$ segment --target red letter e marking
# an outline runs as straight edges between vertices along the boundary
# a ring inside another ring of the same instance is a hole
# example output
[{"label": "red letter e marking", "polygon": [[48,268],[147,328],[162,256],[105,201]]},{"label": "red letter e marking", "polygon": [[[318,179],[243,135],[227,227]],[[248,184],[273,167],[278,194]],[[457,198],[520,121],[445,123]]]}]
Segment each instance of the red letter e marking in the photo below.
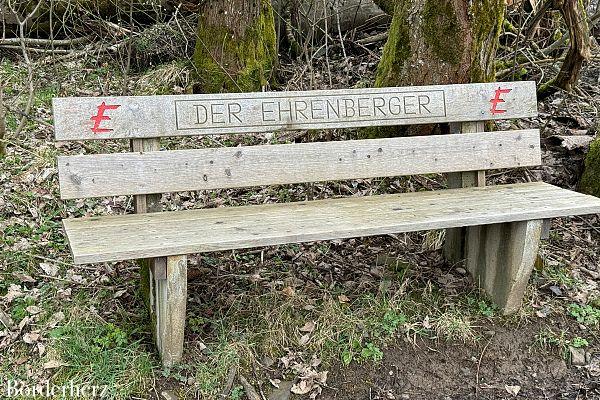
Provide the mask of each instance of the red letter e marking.
[{"label": "red letter e marking", "polygon": [[94,134],[103,133],[108,132],[114,130],[107,128],[100,128],[101,121],[110,120],[112,119],[108,116],[103,114],[107,110],[112,110],[117,109],[121,105],[106,105],[104,101],[98,107],[98,113],[90,118],[94,122],[94,126],[91,129]]},{"label": "red letter e marking", "polygon": [[508,93],[513,89],[502,89],[499,87],[495,92],[495,97],[489,101],[491,102],[492,106],[490,110],[492,114],[493,115],[505,113],[508,110],[502,109],[497,109],[498,104],[500,103],[504,103],[506,101],[500,97],[502,96],[500,95]]}]

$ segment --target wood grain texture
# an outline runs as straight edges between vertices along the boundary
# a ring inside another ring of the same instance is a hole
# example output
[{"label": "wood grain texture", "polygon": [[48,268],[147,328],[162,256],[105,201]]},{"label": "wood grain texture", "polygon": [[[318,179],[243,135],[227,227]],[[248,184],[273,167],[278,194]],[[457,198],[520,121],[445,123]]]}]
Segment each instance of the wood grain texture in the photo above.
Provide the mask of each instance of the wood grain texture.
[{"label": "wood grain texture", "polygon": [[162,360],[163,366],[168,367],[172,366],[180,361],[183,353],[184,333],[186,315],[187,293],[187,260],[185,255],[181,256],[168,256],[166,262],[166,279],[162,280],[155,280],[155,301],[156,323],[155,327],[156,331],[156,344]]},{"label": "wood grain texture", "polygon": [[143,214],[69,219],[63,221],[76,264],[90,263],[214,251],[301,242],[478,225],[550,218],[561,216],[600,213],[600,199],[566,190],[544,183],[523,184],[482,187],[375,196],[321,200],[317,201]]},{"label": "wood grain texture", "polygon": [[[465,257],[466,242],[468,239],[469,227],[461,227],[459,228],[447,229],[444,246],[444,254],[446,258],[452,265],[461,262]],[[448,174],[448,187],[453,188],[480,187],[485,185],[485,170],[478,170],[474,168],[472,171],[453,173]],[[455,134],[472,134],[485,131],[485,122],[481,121],[470,122],[451,124],[450,127],[451,132]]]},{"label": "wood grain texture", "polygon": [[467,270],[471,273],[479,287],[483,289],[500,308],[505,315],[517,311],[520,307],[525,290],[538,253],[543,224],[543,220],[531,220],[489,225],[470,227],[469,235],[472,239],[467,241],[466,255],[467,259]]},{"label": "wood grain texture", "polygon": [[59,157],[58,164],[61,195],[63,199],[103,196],[225,188],[349,179],[505,168],[537,165],[541,163],[539,130],[520,130],[516,131],[481,133],[465,135],[446,135],[333,142],[274,145],[135,153],[124,153]]},{"label": "wood grain texture", "polygon": [[476,121],[530,117],[537,115],[536,82],[501,82],[472,84],[307,91],[303,92],[285,92],[206,94],[171,96],[145,96],[78,98],[53,98],[53,108],[56,140],[90,140],[219,134],[256,133],[304,129],[322,129]]}]

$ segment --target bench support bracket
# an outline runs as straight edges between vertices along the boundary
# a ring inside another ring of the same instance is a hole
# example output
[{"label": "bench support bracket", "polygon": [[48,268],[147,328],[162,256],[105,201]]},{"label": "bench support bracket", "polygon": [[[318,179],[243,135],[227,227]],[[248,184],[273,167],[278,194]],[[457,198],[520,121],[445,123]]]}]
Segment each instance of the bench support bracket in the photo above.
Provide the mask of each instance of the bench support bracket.
[{"label": "bench support bracket", "polygon": [[468,229],[466,244],[467,269],[471,274],[480,288],[484,290],[501,309],[505,315],[517,311],[520,307],[527,284],[537,256],[544,221],[540,220],[533,220],[472,227]]},{"label": "bench support bracket", "polygon": [[156,344],[164,366],[171,366],[181,361],[183,350],[187,295],[187,261],[185,256],[166,256],[166,279],[160,279],[156,276],[152,276],[151,281],[152,289],[151,307],[152,319],[155,323],[155,336]]},{"label": "bench support bracket", "polygon": [[[460,263],[465,259],[466,243],[466,239],[469,228],[464,227],[460,228],[447,229],[444,247],[444,253],[446,260],[452,264],[456,264]],[[469,172],[448,173],[448,188],[454,188],[479,187],[485,186],[486,175],[485,171],[467,171]],[[449,124],[450,133],[455,134],[466,134],[485,131],[485,123],[481,121],[479,122],[453,123]]]},{"label": "bench support bracket", "polygon": [[[186,256],[169,256],[139,260],[142,296],[149,309],[155,342],[164,366],[172,366],[182,359],[187,295],[187,273]],[[162,210],[160,194],[134,195],[135,213],[143,213],[158,212]],[[131,141],[131,150],[135,152],[147,152],[160,150],[160,138],[136,139]]]}]

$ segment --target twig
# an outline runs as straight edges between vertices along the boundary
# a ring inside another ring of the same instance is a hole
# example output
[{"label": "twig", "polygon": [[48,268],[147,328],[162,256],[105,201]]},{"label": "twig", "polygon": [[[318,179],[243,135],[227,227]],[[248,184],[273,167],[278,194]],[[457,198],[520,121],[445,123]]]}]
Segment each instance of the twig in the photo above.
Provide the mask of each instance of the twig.
[{"label": "twig", "polygon": [[3,88],[4,90],[3,84],[0,83],[0,157],[6,156],[6,144],[4,140],[6,134],[5,111],[3,99]]},{"label": "twig", "polygon": [[325,17],[324,21],[325,25],[325,56],[328,75],[329,81],[329,85],[331,88],[332,84],[332,78],[329,59],[328,48],[328,29],[327,8],[327,1],[323,0],[324,9]]},{"label": "twig", "polygon": [[[35,46],[45,46],[49,45],[62,46],[68,46],[76,44],[84,43],[90,41],[90,38],[86,36],[87,37],[83,37],[72,39],[60,39],[55,40],[49,39],[25,38],[24,37],[23,41],[26,45]],[[0,45],[21,45],[21,38],[5,38],[0,40]]]},{"label": "twig", "polygon": [[[11,3],[9,1],[9,7],[11,11],[14,14],[19,26],[19,35],[21,51],[28,70],[28,79],[29,95],[24,112],[25,114],[29,114],[33,104],[34,89],[33,76],[33,69],[25,44],[24,27],[28,22],[37,12],[37,11],[43,2],[44,1],[40,0],[29,14],[28,14],[22,21]],[[23,128],[27,119],[26,117],[22,117],[18,126],[15,132],[15,136],[19,135]]]},{"label": "twig", "polygon": [[[336,11],[336,16],[338,32],[340,40],[340,43],[342,50],[343,55],[347,65],[348,61],[348,60],[344,44],[344,39],[342,33],[340,19],[340,15],[339,10],[337,13]],[[337,3],[337,7],[339,8],[339,0]],[[358,9],[357,7],[357,11],[358,13]]]},{"label": "twig", "polygon": [[477,398],[479,388],[479,384],[480,370],[482,360],[486,350],[489,345],[490,344],[493,337],[491,337],[486,344],[483,349],[478,360],[476,375],[476,396]]},{"label": "twig", "polygon": [[15,109],[7,105],[4,105],[5,109],[15,114],[17,114],[24,118],[26,118],[44,125],[48,127],[53,127],[53,124],[50,123],[34,116],[29,114],[29,115],[24,113],[23,111]]},{"label": "twig", "polygon": [[361,44],[364,45],[375,43],[382,41],[387,40],[388,36],[388,32],[383,32],[385,33],[376,34],[376,35],[361,39],[355,41],[355,43]]},{"label": "twig", "polygon": [[[71,50],[61,49],[49,49],[37,48],[25,47],[26,51],[32,53],[39,53],[46,54],[44,53],[63,54],[68,54],[72,52]],[[0,47],[5,49],[12,50],[23,50],[22,46],[0,44]]]},{"label": "twig", "polygon": [[239,378],[240,382],[244,388],[244,389],[249,400],[262,400],[260,396],[256,390],[247,380],[242,374],[239,374]]}]

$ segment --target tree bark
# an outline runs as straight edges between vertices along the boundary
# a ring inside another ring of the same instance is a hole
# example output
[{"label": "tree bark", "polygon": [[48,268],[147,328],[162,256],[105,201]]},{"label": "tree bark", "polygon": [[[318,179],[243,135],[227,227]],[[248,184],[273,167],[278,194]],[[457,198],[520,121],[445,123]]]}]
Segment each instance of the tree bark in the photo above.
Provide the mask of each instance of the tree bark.
[{"label": "tree bark", "polygon": [[591,143],[589,151],[586,157],[584,170],[579,187],[582,192],[599,197],[600,197],[600,135]]},{"label": "tree bark", "polygon": [[[379,0],[378,5],[386,12],[393,8],[393,18],[389,33],[377,71],[375,87],[411,85],[421,85],[494,81],[495,75],[494,60],[505,9],[505,0],[480,0],[475,2],[468,0],[398,0],[394,2]],[[425,126],[418,128],[381,128],[368,130],[365,136],[374,137],[432,133],[433,126]]]},{"label": "tree bark", "polygon": [[559,9],[569,30],[570,46],[560,70],[556,77],[540,87],[538,93],[538,97],[543,99],[554,93],[559,89],[570,91],[578,81],[584,62],[591,56],[590,39],[590,32],[586,10],[582,0],[554,0],[554,7]]},{"label": "tree bark", "polygon": [[208,0],[200,5],[196,45],[193,59],[197,77],[197,83],[194,87],[194,92],[199,93],[236,92],[258,91],[268,84],[272,77],[277,63],[276,37],[273,11],[270,0]]},{"label": "tree bark", "polygon": [[383,22],[389,21],[389,15],[383,11],[371,0],[303,0],[289,3],[291,7],[297,7],[297,10],[291,10],[294,25],[299,28],[305,38],[314,38],[319,39],[325,36],[326,25],[328,28],[330,37],[337,37],[339,32],[344,32],[361,26],[367,24],[377,24]]}]

